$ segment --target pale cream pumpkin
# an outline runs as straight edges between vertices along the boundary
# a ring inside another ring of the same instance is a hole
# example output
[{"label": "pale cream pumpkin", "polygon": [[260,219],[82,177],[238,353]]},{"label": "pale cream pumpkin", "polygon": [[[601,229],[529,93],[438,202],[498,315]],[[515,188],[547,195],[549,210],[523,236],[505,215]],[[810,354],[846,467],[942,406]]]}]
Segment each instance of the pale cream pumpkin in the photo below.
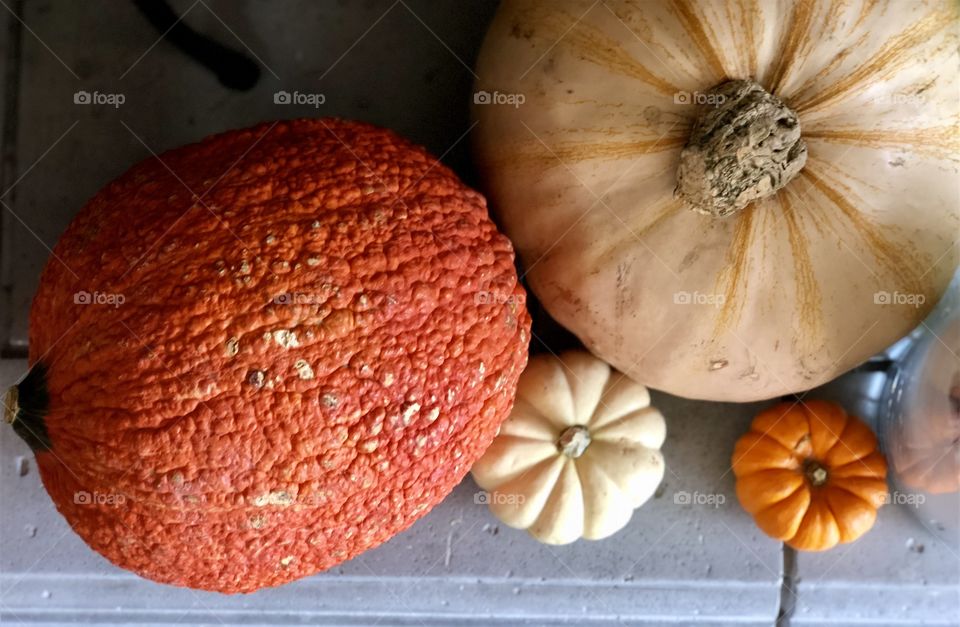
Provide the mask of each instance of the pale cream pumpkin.
[{"label": "pale cream pumpkin", "polygon": [[488,491],[488,503],[493,513],[508,526],[527,530],[535,539],[548,544],[566,544],[581,537],[594,540],[610,536],[628,523],[634,510],[649,499],[661,481],[665,467],[660,448],[667,432],[662,414],[650,405],[649,391],[585,351],[573,351],[557,357],[543,355],[532,358],[521,376],[515,406],[489,449],[470,471],[480,487]]},{"label": "pale cream pumpkin", "polygon": [[579,337],[591,351],[641,383],[687,397],[739,401],[761,399],[812,388],[859,363],[917,325],[942,294],[957,263],[960,133],[957,4],[948,0],[899,2],[615,0],[504,0],[478,58],[478,89],[491,94],[475,98],[477,156],[492,206],[525,262],[529,284],[553,317]]}]

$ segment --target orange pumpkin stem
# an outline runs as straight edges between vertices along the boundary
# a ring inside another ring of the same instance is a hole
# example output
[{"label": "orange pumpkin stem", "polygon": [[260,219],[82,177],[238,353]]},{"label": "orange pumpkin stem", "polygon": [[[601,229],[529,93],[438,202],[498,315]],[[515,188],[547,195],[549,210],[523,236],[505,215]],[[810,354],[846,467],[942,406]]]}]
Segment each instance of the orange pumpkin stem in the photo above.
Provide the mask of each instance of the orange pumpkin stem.
[{"label": "orange pumpkin stem", "polygon": [[826,468],[820,464],[817,460],[809,459],[804,463],[804,473],[806,477],[814,487],[819,487],[825,484],[828,480],[829,474]]}]

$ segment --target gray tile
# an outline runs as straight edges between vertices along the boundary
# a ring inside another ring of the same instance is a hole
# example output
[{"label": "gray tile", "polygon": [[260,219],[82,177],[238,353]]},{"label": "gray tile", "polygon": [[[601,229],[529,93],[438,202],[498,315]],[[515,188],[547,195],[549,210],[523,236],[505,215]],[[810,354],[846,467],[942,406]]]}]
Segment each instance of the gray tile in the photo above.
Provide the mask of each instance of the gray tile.
[{"label": "gray tile", "polygon": [[827,624],[832,625],[853,624],[879,626],[890,624],[960,625],[960,558],[954,549],[935,539],[908,510],[908,505],[888,505],[880,509],[875,527],[854,543],[823,553],[800,553],[797,562],[799,578],[795,585],[797,601],[791,625]]}]

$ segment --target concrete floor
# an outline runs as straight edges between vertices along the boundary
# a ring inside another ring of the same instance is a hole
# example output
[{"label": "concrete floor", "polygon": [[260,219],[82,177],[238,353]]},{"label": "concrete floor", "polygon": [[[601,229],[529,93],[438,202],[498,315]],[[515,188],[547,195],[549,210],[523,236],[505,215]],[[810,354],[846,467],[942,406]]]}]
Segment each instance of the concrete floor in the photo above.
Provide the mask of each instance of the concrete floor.
[{"label": "concrete floor", "polygon": [[[667,475],[658,497],[636,512],[626,530],[607,540],[548,548],[501,524],[473,498],[478,488],[468,478],[448,499],[407,532],[335,570],[287,586],[237,598],[160,586],[116,569],[83,545],[57,514],[39,482],[29,451],[9,430],[0,429],[0,621],[4,624],[327,624],[350,625],[624,624],[771,625],[808,625],[956,625],[960,599],[957,555],[932,538],[903,508],[884,507],[876,528],[858,543],[821,555],[797,555],[762,535],[735,501],[728,453],[760,405],[735,405],[689,401],[656,393],[655,402],[668,418]],[[363,2],[288,0],[179,0],[171,3],[191,26],[254,59],[262,74],[251,91],[232,91],[160,37],[129,2],[118,0],[1,0],[0,11],[0,72],[4,77],[0,116],[5,121],[2,148],[0,270],[0,387],[6,388],[24,374],[28,306],[50,249],[85,199],[136,161],[208,134],[269,119],[329,115],[359,118],[393,128],[429,148],[470,182],[468,106],[474,57],[497,3],[484,0],[368,0]],[[276,104],[273,95],[280,90],[325,95],[321,107]],[[74,104],[75,92],[124,95],[120,107]],[[680,504],[681,493],[723,495],[718,507]],[[544,325],[540,334],[555,348],[568,339]]]}]

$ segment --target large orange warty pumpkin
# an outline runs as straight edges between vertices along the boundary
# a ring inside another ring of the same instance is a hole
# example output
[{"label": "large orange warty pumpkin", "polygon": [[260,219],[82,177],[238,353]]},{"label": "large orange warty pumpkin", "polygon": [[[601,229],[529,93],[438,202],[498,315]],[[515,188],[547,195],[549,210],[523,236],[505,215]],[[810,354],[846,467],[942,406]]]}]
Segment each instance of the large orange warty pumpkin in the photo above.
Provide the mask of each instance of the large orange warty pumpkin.
[{"label": "large orange warty pumpkin", "polygon": [[34,448],[43,483],[61,513],[84,541],[114,563],[157,581],[225,592],[246,592],[322,571],[386,540],[419,518],[451,491],[486,448],[511,407],[518,376],[525,366],[529,323],[509,244],[488,218],[485,201],[434,158],[391,132],[356,122],[329,119],[282,122],[218,135],[138,164],[91,199],[63,235],[45,269],[30,315],[30,375],[8,394],[7,418]]}]

